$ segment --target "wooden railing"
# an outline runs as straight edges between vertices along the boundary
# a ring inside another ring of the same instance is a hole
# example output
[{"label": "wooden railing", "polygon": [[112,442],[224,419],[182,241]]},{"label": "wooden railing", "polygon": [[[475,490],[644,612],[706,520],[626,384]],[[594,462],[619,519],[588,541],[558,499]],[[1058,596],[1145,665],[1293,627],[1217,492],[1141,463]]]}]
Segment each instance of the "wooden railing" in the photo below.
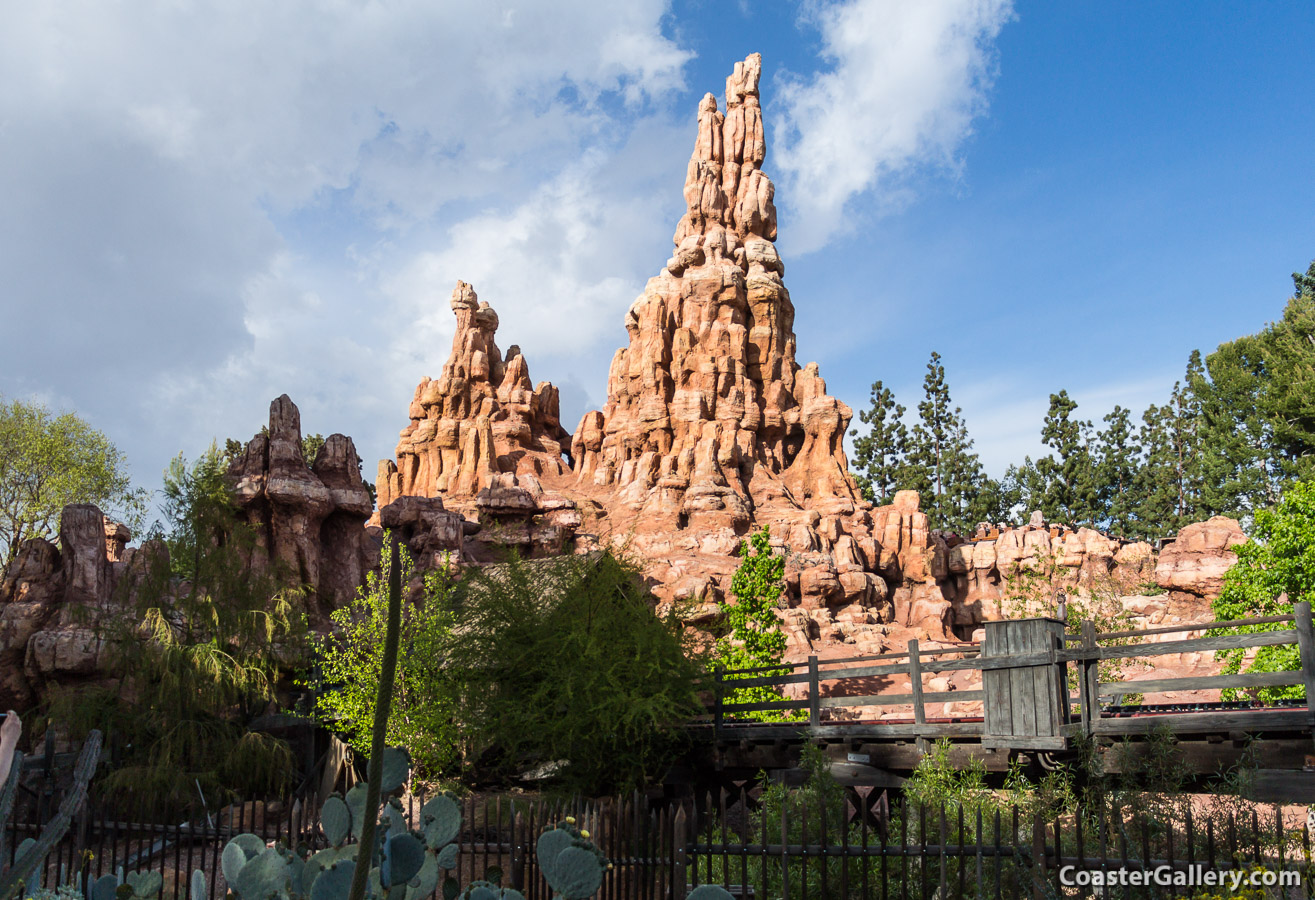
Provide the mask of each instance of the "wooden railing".
[{"label": "wooden railing", "polygon": [[[1186,624],[1130,631],[1098,632],[1091,621],[1080,622],[1078,634],[1064,634],[1065,624],[1049,618],[986,623],[987,637],[983,644],[925,650],[913,639],[905,651],[824,661],[812,655],[803,663],[716,672],[702,683],[710,696],[703,722],[710,721],[719,737],[729,725],[736,736],[748,737],[758,729],[740,721],[747,712],[796,712],[793,724],[807,727],[819,736],[859,734],[895,738],[979,738],[990,744],[1048,749],[1062,747],[1074,734],[1113,735],[1143,734],[1165,725],[1181,733],[1264,729],[1310,731],[1315,720],[1315,650],[1310,603],[1298,603],[1292,615]],[[1101,683],[1098,670],[1102,661],[1147,661],[1158,656],[1296,644],[1302,662],[1301,670],[1159,678]],[[1125,693],[1265,688],[1303,685],[1307,701],[1305,708],[1226,710],[1126,718],[1100,717],[1101,702]],[[909,708],[911,721],[827,723],[823,710],[893,706]],[[1257,632],[1102,646],[1102,642],[1171,634],[1290,623],[1292,627]],[[984,687],[967,690],[929,691],[923,681],[928,675],[965,671],[981,672]],[[805,686],[800,698],[744,703],[727,702],[737,688],[766,687],[781,691],[792,685]],[[982,721],[966,714],[929,719],[928,704],[982,702]],[[908,676],[908,692],[873,690],[872,681]],[[1077,668],[1078,694],[1069,696],[1068,665]],[[1015,711],[1012,727],[1000,728],[1000,722],[1010,723],[1007,706]]]}]

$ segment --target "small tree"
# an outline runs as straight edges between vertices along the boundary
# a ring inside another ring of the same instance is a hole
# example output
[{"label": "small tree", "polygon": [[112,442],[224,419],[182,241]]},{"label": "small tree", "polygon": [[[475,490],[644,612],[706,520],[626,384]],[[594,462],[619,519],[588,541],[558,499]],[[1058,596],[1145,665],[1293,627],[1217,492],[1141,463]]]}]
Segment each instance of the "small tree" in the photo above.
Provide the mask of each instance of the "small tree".
[{"label": "small tree", "polygon": [[[1212,606],[1217,619],[1224,620],[1292,614],[1295,602],[1315,601],[1315,482],[1294,482],[1286,490],[1276,508],[1256,511],[1250,542],[1233,547],[1238,562],[1225,574],[1223,590]],[[1245,667],[1247,672],[1273,672],[1301,669],[1298,647],[1291,644],[1256,648],[1253,661]],[[1303,686],[1260,688],[1258,697],[1266,703],[1281,699],[1305,697]],[[1224,674],[1241,672],[1246,653],[1241,648],[1216,651],[1216,656],[1224,661]],[[1278,630],[1289,627],[1283,623],[1271,623],[1221,630],[1213,633],[1249,633]],[[1236,699],[1241,692],[1235,689],[1226,692],[1226,699]]]},{"label": "small tree", "polygon": [[107,437],[72,412],[53,417],[45,406],[15,401],[0,404],[0,569],[15,555],[23,539],[54,536],[62,510],[67,504],[92,503],[137,528],[145,514],[146,491],[132,488],[123,457]]},{"label": "small tree", "polygon": [[79,685],[58,694],[53,703],[54,718],[71,722],[77,731],[93,727],[116,733],[123,747],[120,767],[105,781],[107,790],[125,795],[148,794],[183,805],[194,799],[199,786],[209,796],[223,796],[232,791],[281,791],[292,776],[296,763],[286,743],[245,727],[268,706],[287,660],[295,655],[305,624],[298,591],[277,568],[254,564],[256,535],[239,521],[222,454],[213,446],[192,464],[176,457],[165,474],[162,506],[169,529],[159,536],[169,553],[148,542],[118,586],[121,602],[102,612],[96,624],[105,638],[107,675],[120,680],[113,690]]},{"label": "small tree", "polygon": [[[444,567],[425,572],[422,591],[402,606],[399,657],[385,743],[407,748],[420,772],[433,776],[447,768],[456,758],[457,737],[442,667],[442,645],[449,637],[453,616],[450,606],[452,583]],[[361,754],[370,754],[377,691],[383,664],[379,652],[386,636],[391,558],[385,553],[379,573],[371,572],[351,604],[332,613],[334,633],[317,641],[319,695],[316,701],[316,714],[330,726],[344,733],[349,744]],[[410,584],[415,574],[412,560],[405,548],[398,549],[401,584]]]},{"label": "small tree", "polygon": [[[778,666],[782,662],[787,642],[775,611],[782,593],[785,559],[771,548],[768,529],[765,525],[761,530],[750,534],[741,547],[741,563],[732,579],[731,590],[735,604],[722,603],[722,620],[730,632],[717,642],[713,662],[715,668],[730,670]],[[779,701],[783,698],[779,691],[769,686],[752,686],[734,689],[724,701],[737,704]],[[793,711],[766,711],[747,712],[747,717],[760,721],[775,721],[797,717]],[[789,673],[783,668],[775,671],[767,670],[741,675],[727,675],[728,680]]]},{"label": "small tree", "polygon": [[607,553],[528,561],[515,558],[502,565],[475,570],[456,589],[454,623],[442,656],[466,746],[492,768],[514,773],[540,764],[564,762],[557,774],[567,788],[589,794],[639,786],[663,773],[683,737],[682,726],[701,711],[695,687],[699,664],[688,657],[675,618],[658,619],[638,566]]}]

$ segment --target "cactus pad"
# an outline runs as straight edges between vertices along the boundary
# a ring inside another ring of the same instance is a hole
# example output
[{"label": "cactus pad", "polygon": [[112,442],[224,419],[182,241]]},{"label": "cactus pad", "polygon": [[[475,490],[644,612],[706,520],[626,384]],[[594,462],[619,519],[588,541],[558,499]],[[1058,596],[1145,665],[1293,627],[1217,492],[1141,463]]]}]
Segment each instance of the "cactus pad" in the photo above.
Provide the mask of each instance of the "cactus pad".
[{"label": "cactus pad", "polygon": [[231,884],[232,889],[243,900],[267,900],[288,890],[291,876],[288,864],[282,853],[278,849],[269,848],[243,866],[235,883]]},{"label": "cactus pad", "polygon": [[351,816],[351,834],[360,839],[365,819],[365,803],[367,786],[365,782],[361,782],[348,791],[345,797],[345,802],[349,809]]},{"label": "cactus pad", "polygon": [[204,872],[198,869],[193,871],[190,881],[190,895],[189,900],[206,900],[207,892],[207,881]]},{"label": "cactus pad", "polygon": [[473,881],[461,895],[461,900],[501,900],[501,891],[497,886],[485,881]]},{"label": "cactus pad", "polygon": [[321,809],[321,826],[331,846],[340,846],[346,839],[351,830],[352,818],[351,813],[346,804],[341,798],[335,795],[328,798]]},{"label": "cactus pad", "polygon": [[347,900],[352,883],[356,862],[349,860],[339,860],[322,870],[315,880],[308,900]]},{"label": "cactus pad", "polygon": [[431,852],[425,852],[424,861],[417,875],[410,880],[406,894],[406,900],[425,900],[431,896],[439,885],[439,863],[435,855]]},{"label": "cactus pad", "polygon": [[230,841],[223,850],[221,860],[221,868],[226,882],[230,885],[235,884],[240,873],[247,863],[248,859],[246,854],[240,845],[234,841]]},{"label": "cactus pad", "polygon": [[386,747],[383,752],[382,771],[380,787],[381,792],[386,794],[400,789],[405,783],[410,774],[411,763],[409,755],[404,749],[395,747]]},{"label": "cactus pad", "polygon": [[92,885],[90,893],[90,900],[114,900],[116,890],[119,884],[117,876],[106,874],[95,881]]},{"label": "cactus pad", "polygon": [[163,877],[160,872],[151,870],[131,872],[127,875],[126,882],[131,888],[133,896],[144,900],[157,894],[163,884]]},{"label": "cactus pad", "polygon": [[606,864],[591,850],[577,846],[570,846],[560,852],[553,863],[557,879],[549,883],[566,900],[585,900],[598,890],[601,885]]},{"label": "cactus pad", "polygon": [[408,882],[418,874],[425,860],[426,855],[424,845],[409,833],[403,832],[390,835],[385,845],[381,870],[381,883],[384,888]]},{"label": "cactus pad", "polygon": [[539,866],[549,884],[556,887],[556,860],[561,853],[572,845],[574,838],[572,834],[563,828],[556,828],[544,832],[538,839],[536,845],[536,854]]},{"label": "cactus pad", "polygon": [[720,885],[710,884],[704,884],[697,887],[687,895],[686,900],[733,900],[733,895]]},{"label": "cactus pad", "polygon": [[236,843],[244,852],[248,860],[252,859],[261,854],[265,851],[266,845],[264,839],[252,833],[245,833],[235,836],[229,843]]},{"label": "cactus pad", "polygon": [[456,839],[460,831],[461,823],[461,814],[459,805],[450,796],[439,794],[425,803],[421,811],[421,827],[424,833],[426,845],[432,850],[438,850]]}]

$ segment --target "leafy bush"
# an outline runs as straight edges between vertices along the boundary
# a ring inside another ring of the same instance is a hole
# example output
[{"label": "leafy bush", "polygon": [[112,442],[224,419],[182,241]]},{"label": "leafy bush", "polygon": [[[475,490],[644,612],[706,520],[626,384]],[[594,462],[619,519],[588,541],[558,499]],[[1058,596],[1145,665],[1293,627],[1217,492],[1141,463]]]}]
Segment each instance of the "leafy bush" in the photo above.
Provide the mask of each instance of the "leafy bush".
[{"label": "leafy bush", "polygon": [[[1292,614],[1295,602],[1315,600],[1315,482],[1295,482],[1288,487],[1276,508],[1256,511],[1250,542],[1233,547],[1238,562],[1225,574],[1222,594],[1211,604],[1217,619],[1224,620]],[[1268,672],[1298,670],[1301,666],[1298,647],[1294,644],[1255,648],[1253,661],[1245,667],[1247,672]],[[1303,685],[1259,688],[1257,697],[1267,703],[1286,698],[1300,699],[1305,697]],[[1216,651],[1216,657],[1224,662],[1224,674],[1240,673],[1248,651],[1237,648]],[[1216,630],[1210,634],[1252,633],[1290,628],[1288,623],[1271,623]],[[1247,695],[1237,688],[1224,691],[1224,699],[1242,699]]]},{"label": "leafy bush", "polygon": [[[761,530],[753,533],[741,544],[741,562],[732,580],[731,592],[736,601],[732,604],[722,603],[721,622],[730,632],[717,641],[709,666],[713,669],[733,670],[756,668],[764,671],[726,676],[728,682],[743,679],[789,674],[789,668],[769,668],[782,662],[787,642],[775,611],[782,593],[785,558],[773,552],[768,528],[764,526]],[[731,704],[749,704],[784,700],[781,691],[768,685],[733,688],[722,701]],[[736,716],[758,721],[781,721],[800,717],[803,712],[795,710],[763,710],[737,714]]]},{"label": "leafy bush", "polygon": [[471,759],[479,755],[501,769],[518,771],[540,763],[564,763],[559,773],[567,788],[591,794],[639,785],[662,773],[683,734],[681,727],[701,709],[694,687],[700,664],[686,655],[678,622],[653,615],[653,601],[635,564],[606,553],[528,562],[515,557],[505,564],[472,571],[456,590],[453,626],[444,647],[445,673]]},{"label": "leafy bush", "polygon": [[[425,572],[422,589],[402,606],[399,655],[386,743],[407,748],[421,773],[431,777],[444,771],[455,760],[458,744],[449,693],[442,666],[444,642],[449,638],[453,615],[450,607],[453,584],[444,567]],[[351,603],[331,614],[335,632],[315,642],[318,662],[316,713],[327,724],[344,733],[348,743],[362,755],[369,755],[376,696],[382,665],[380,652],[386,632],[389,577],[392,563],[388,554],[383,555],[379,573],[372,572]],[[410,554],[399,546],[400,584],[410,585],[415,573]]]}]

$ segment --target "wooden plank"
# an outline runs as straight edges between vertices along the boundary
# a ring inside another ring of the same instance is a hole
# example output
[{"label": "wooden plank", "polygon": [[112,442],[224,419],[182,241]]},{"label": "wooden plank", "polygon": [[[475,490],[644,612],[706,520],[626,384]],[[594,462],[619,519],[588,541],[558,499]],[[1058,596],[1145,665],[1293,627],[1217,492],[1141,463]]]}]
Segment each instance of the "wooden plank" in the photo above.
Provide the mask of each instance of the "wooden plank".
[{"label": "wooden plank", "polygon": [[722,704],[721,709],[725,713],[759,711],[774,711],[804,709],[808,707],[808,700],[787,700],[785,701],[771,701],[743,704]]},{"label": "wooden plank", "polygon": [[[1312,615],[1310,602],[1303,601],[1294,606],[1299,649],[1307,704],[1308,721],[1315,729],[1315,633],[1312,629]],[[1315,730],[1312,735],[1315,740]]]},{"label": "wooden plank", "polygon": [[[820,707],[844,707],[898,705],[907,705],[913,702],[913,694],[875,694],[838,697],[825,697],[820,700]],[[981,689],[946,692],[923,692],[923,703],[955,702],[959,701],[968,702],[984,700],[985,691]]]},{"label": "wooden plank", "polygon": [[797,674],[778,676],[765,676],[749,678],[742,678],[732,677],[728,672],[725,678],[725,683],[736,688],[760,686],[780,686],[799,683],[807,683],[809,679],[809,673],[805,671]]},{"label": "wooden plank", "polygon": [[1025,668],[1017,661],[1036,649],[1032,640],[1035,622],[1021,621],[1006,622],[1004,629],[1009,648],[1016,667],[1010,669],[1010,685],[1013,701],[1012,711],[1013,729],[1005,734],[1030,736],[1037,734],[1037,715],[1034,678],[1034,673],[1029,666]]},{"label": "wooden plank", "polygon": [[1147,734],[1161,727],[1168,727],[1175,733],[1226,733],[1230,731],[1257,731],[1261,732],[1306,731],[1308,727],[1307,709],[1288,709],[1262,710],[1227,710],[1204,712],[1103,718],[1094,723],[1094,732],[1099,735]]},{"label": "wooden plank", "polygon": [[[1080,667],[1079,686],[1083,731],[1090,736],[1093,732],[1093,722],[1099,718],[1099,680],[1097,660],[1087,659],[1077,663]],[[1086,620],[1081,623],[1082,643],[1083,649],[1091,653],[1096,647],[1096,634],[1094,622]]]},{"label": "wooden plank", "polygon": [[1247,776],[1244,796],[1248,799],[1259,803],[1304,804],[1315,804],[1315,772],[1308,772],[1300,770],[1286,770],[1258,769]]},{"label": "wooden plank", "polygon": [[1255,617],[1241,620],[1221,621],[1170,626],[1147,629],[1139,629],[1097,634],[1097,641],[1113,639],[1199,630],[1203,631],[1260,624],[1275,624],[1295,620],[1292,614],[1267,617]]},{"label": "wooden plank", "polygon": [[923,697],[922,674],[919,662],[919,645],[917,639],[913,639],[908,642],[910,682],[913,699],[913,711],[915,723],[920,725],[925,723],[926,719]]},{"label": "wooden plank", "polygon": [[[1136,659],[1141,657],[1191,652],[1208,652],[1216,650],[1280,645],[1297,643],[1298,637],[1296,630],[1290,630],[1212,637],[1166,642],[1152,643],[1115,647],[1098,648],[1094,655],[1098,659]],[[1092,658],[1090,652],[1083,649],[1059,651],[1057,658],[1066,661],[1074,661]]]},{"label": "wooden plank", "polygon": [[[977,738],[983,733],[982,722],[960,722],[913,724],[852,723],[811,727],[801,723],[727,725],[723,731],[723,738],[730,741],[747,740],[784,740],[817,738],[878,740],[883,739],[911,739],[919,737]],[[706,732],[710,738],[711,728]]]},{"label": "wooden plank", "polygon": [[1029,735],[991,735],[983,734],[981,738],[982,746],[986,748],[999,748],[1045,750],[1063,750],[1068,748],[1067,738],[1061,736]]},{"label": "wooden plank", "polygon": [[1136,693],[1280,686],[1303,684],[1303,672],[1283,671],[1268,673],[1244,673],[1229,675],[1198,676],[1158,679],[1139,679],[1100,685],[1099,695],[1105,697]]},{"label": "wooden plank", "polygon": [[808,704],[810,725],[815,727],[820,724],[820,710],[818,703],[820,696],[820,687],[818,677],[818,659],[816,655],[809,655],[808,660],[808,671],[809,675],[808,688]]},{"label": "wooden plank", "polygon": [[[986,692],[984,703],[984,722],[986,730],[992,733],[1007,733],[1012,731],[1012,697],[1007,670],[983,669],[983,688]],[[1007,653],[1007,646],[1003,644],[1001,626],[985,623],[982,663],[992,662]]]}]

